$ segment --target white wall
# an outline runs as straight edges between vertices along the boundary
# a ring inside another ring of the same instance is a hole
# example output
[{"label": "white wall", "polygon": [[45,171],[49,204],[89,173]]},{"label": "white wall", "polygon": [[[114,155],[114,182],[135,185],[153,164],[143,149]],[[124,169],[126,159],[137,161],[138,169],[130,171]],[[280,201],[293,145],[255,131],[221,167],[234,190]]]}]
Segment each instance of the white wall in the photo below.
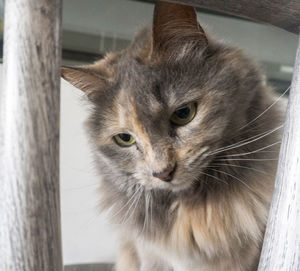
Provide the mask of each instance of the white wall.
[{"label": "white wall", "polygon": [[67,264],[73,263],[96,262],[105,262],[114,260],[116,249],[116,239],[114,234],[107,223],[104,216],[97,211],[97,202],[99,198],[97,191],[99,180],[93,166],[92,154],[84,130],[83,123],[87,116],[87,108],[85,103],[81,99],[81,92],[62,79],[61,88],[61,126],[60,163],[61,169],[60,173],[61,185],[62,230],[64,262]]}]

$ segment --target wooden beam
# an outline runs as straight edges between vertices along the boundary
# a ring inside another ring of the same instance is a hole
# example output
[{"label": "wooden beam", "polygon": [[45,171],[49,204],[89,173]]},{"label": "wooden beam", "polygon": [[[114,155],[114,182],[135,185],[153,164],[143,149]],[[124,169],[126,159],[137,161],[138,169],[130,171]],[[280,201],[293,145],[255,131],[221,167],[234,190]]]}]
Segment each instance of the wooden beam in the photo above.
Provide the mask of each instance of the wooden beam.
[{"label": "wooden beam", "polygon": [[300,270],[300,38],[299,43],[293,77],[286,117],[277,173],[270,212],[264,242],[258,271],[277,271],[288,270],[295,271]]},{"label": "wooden beam", "polygon": [[295,0],[282,0],[278,1],[270,0],[225,0],[166,0],[172,2],[176,2],[210,10],[216,11],[250,19],[259,22],[263,22],[268,23],[296,34],[299,34],[300,16],[300,6],[299,1]]},{"label": "wooden beam", "polygon": [[6,0],[5,7],[4,52],[4,89],[0,94],[0,222],[0,270],[11,271],[63,271],[62,262],[60,222],[59,185],[59,134],[60,90],[61,34],[61,0]]}]

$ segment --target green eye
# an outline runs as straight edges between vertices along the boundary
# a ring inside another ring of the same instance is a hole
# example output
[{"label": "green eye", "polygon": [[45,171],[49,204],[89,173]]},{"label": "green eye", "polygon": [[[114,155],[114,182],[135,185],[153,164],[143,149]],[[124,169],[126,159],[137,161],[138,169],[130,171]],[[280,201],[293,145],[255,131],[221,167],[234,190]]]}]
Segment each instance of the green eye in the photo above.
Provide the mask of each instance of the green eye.
[{"label": "green eye", "polygon": [[120,133],[113,137],[116,142],[119,146],[126,147],[128,147],[134,144],[135,142],[135,141],[134,137],[129,134],[125,133]]},{"label": "green eye", "polygon": [[192,102],[176,110],[172,115],[170,121],[174,124],[180,126],[184,125],[192,121],[196,114],[196,107],[197,107],[195,102]]}]

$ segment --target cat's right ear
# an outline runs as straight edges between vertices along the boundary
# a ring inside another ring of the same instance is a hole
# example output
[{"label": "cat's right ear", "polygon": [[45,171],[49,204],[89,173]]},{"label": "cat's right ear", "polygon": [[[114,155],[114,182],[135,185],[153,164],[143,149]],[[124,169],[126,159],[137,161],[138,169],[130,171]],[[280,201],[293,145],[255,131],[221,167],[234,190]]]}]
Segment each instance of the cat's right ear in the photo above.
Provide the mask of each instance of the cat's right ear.
[{"label": "cat's right ear", "polygon": [[86,93],[89,98],[92,98],[92,96],[106,85],[106,79],[98,73],[88,66],[72,67],[66,67],[66,66],[61,68],[61,76],[72,85]]},{"label": "cat's right ear", "polygon": [[197,21],[197,15],[195,10],[193,7],[186,5],[161,1],[157,1],[155,5],[153,20],[153,56],[159,55],[159,56],[163,55],[167,57],[171,54],[178,54],[178,51],[183,50],[188,43],[197,44],[198,47],[204,48],[208,45],[208,41],[204,31]]}]

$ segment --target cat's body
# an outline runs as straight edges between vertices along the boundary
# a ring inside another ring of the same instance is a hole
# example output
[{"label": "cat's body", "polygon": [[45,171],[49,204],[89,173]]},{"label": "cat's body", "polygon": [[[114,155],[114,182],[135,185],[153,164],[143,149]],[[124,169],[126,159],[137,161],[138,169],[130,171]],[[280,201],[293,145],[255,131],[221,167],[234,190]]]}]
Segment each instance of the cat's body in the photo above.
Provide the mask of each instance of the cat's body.
[{"label": "cat's body", "polygon": [[109,55],[104,59],[87,67],[63,69],[63,76],[73,84],[85,91],[94,109],[87,124],[96,155],[96,164],[103,178],[100,191],[102,195],[102,209],[109,211],[112,221],[120,232],[120,250],[116,271],[195,271],[232,270],[237,271],[256,270],[272,193],[280,136],[281,113],[270,91],[256,66],[238,50],[220,44],[207,38],[197,21],[193,8],[175,4],[158,3],[155,11],[153,31],[143,30],[129,48],[121,52]]},{"label": "cat's body", "polygon": [[[151,191],[151,199],[147,198],[149,192],[139,193],[137,189],[127,190],[126,193],[114,188],[108,177],[101,187],[103,207],[110,210],[114,224],[121,228],[121,247],[117,270],[140,270],[144,271],[157,270],[191,271],[234,270],[256,270],[271,198],[273,187],[277,153],[279,145],[276,144],[266,149],[268,152],[248,154],[249,152],[261,149],[279,141],[278,133],[273,132],[277,127],[272,120],[276,119],[277,109],[273,108],[262,117],[261,121],[268,121],[260,128],[248,133],[246,138],[255,141],[249,144],[219,154],[223,156],[211,163],[213,170],[206,169],[201,178],[202,183],[187,191],[172,193],[165,191]],[[260,113],[275,101],[269,96],[264,103],[258,108]],[[225,162],[225,156],[234,159]],[[247,143],[242,136],[239,141]],[[239,153],[246,154],[241,156],[234,156]],[[271,133],[264,138],[265,132]],[[239,158],[246,159],[244,160],[233,160]],[[106,172],[103,167],[102,172]]]}]

